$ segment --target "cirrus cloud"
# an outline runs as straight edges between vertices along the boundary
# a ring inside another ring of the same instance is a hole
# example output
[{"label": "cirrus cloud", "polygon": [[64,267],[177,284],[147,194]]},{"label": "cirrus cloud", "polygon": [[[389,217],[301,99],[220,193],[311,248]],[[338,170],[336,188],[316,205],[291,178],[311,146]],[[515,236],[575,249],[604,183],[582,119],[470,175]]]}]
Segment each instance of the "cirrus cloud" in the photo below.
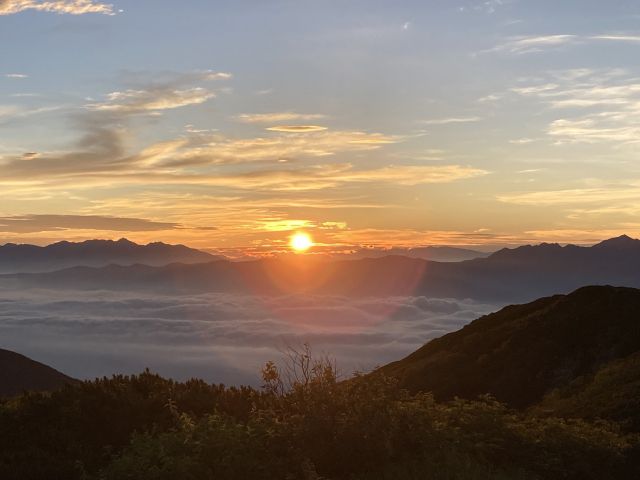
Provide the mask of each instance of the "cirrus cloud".
[{"label": "cirrus cloud", "polygon": [[327,130],[327,127],[320,126],[316,125],[279,125],[275,126],[266,128],[266,130],[277,132],[294,133],[302,133],[315,132]]},{"label": "cirrus cloud", "polygon": [[120,91],[115,91],[107,94],[104,101],[85,105],[89,110],[118,113],[119,114],[133,114],[145,112],[155,112],[204,103],[217,96],[211,89],[195,85],[199,83],[231,79],[233,74],[225,72],[219,72],[211,70],[206,70],[179,74],[172,74],[160,80],[151,81],[147,78],[140,79],[134,74],[129,74],[130,83],[134,83],[135,87]]},{"label": "cirrus cloud", "polygon": [[612,42],[635,43],[640,42],[640,36],[635,34],[623,34],[616,33],[612,34],[581,35],[569,34],[560,34],[540,35],[522,36],[512,37],[490,49],[484,52],[505,52],[510,54],[519,55],[531,53],[538,53],[550,49],[555,49],[567,46],[571,46],[584,45],[595,42]]},{"label": "cirrus cloud", "polygon": [[466,123],[477,122],[483,119],[480,117],[475,116],[471,117],[453,117],[447,118],[426,120],[420,123],[427,125],[444,125],[462,123]]},{"label": "cirrus cloud", "polygon": [[242,114],[235,117],[235,119],[243,123],[278,123],[283,122],[306,121],[326,118],[326,116],[321,114],[303,114],[291,112],[271,112],[273,113],[250,114]]},{"label": "cirrus cloud", "polygon": [[25,0],[0,0],[0,15],[9,15],[19,13],[27,10],[31,10],[63,14],[79,15],[93,13],[111,15],[115,14],[113,5],[97,2],[90,0],[67,0],[47,1]]},{"label": "cirrus cloud", "polygon": [[53,215],[35,214],[31,215],[10,216],[0,217],[0,232],[23,233],[30,233],[77,229],[88,230],[131,232],[170,230],[179,228],[179,224],[164,222],[157,222],[145,219],[87,215]]},{"label": "cirrus cloud", "polygon": [[130,90],[113,92],[108,94],[105,102],[101,103],[89,104],[88,108],[100,111],[107,111],[127,113],[131,113],[172,109],[192,105],[201,104],[215,97],[214,93],[202,87],[195,87],[190,89],[178,90],[180,89],[161,88],[153,90]]},{"label": "cirrus cloud", "polygon": [[489,50],[489,52],[505,52],[518,55],[529,53],[537,53],[549,48],[556,48],[581,41],[579,36],[568,34],[556,34],[554,35],[522,36],[511,38],[505,42]]},{"label": "cirrus cloud", "polygon": [[619,69],[604,69],[598,70],[584,69],[550,72],[550,78],[544,78],[536,83],[511,89],[513,93],[525,98],[538,100],[551,111],[554,117],[549,123],[546,133],[559,144],[578,143],[612,143],[622,145],[637,145],[640,132],[640,83],[634,75]]}]

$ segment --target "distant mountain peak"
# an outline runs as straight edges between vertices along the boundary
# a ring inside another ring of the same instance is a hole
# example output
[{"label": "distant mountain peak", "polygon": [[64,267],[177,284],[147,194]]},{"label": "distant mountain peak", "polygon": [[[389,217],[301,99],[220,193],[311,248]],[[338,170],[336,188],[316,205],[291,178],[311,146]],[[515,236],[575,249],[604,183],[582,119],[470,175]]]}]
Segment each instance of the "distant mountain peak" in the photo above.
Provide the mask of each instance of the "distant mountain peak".
[{"label": "distant mountain peak", "polygon": [[495,259],[530,258],[538,258],[541,256],[552,255],[557,256],[570,251],[586,253],[593,249],[593,253],[602,253],[601,250],[640,249],[640,240],[632,238],[624,234],[623,235],[605,240],[591,247],[579,246],[572,244],[567,244],[563,246],[557,243],[549,243],[545,242],[534,245],[525,245],[513,248],[502,248],[489,257]]},{"label": "distant mountain peak", "polygon": [[221,257],[181,245],[173,245],[157,242],[146,245],[141,245],[124,238],[116,240],[94,239],[77,242],[62,241],[43,247],[32,245],[10,245],[0,246],[0,273],[33,272],[42,272],[51,271],[78,266],[102,267],[111,264],[127,265],[142,264],[154,266],[162,266],[174,263],[205,263],[220,259]]},{"label": "distant mountain peak", "polygon": [[619,248],[640,247],[640,240],[631,237],[625,234],[614,238],[605,240],[593,246],[597,248],[608,247]]}]

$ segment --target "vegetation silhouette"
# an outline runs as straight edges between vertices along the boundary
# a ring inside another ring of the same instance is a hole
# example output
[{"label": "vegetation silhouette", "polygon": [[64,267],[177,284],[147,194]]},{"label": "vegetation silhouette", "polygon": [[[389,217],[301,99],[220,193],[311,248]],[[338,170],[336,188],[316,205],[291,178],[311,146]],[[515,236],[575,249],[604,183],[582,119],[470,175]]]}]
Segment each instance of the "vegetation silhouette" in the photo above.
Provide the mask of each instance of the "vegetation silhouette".
[{"label": "vegetation silhouette", "polygon": [[181,384],[146,371],[140,375],[105,378],[66,387],[50,393],[30,393],[0,403],[0,478],[7,480],[59,480],[279,479],[538,479],[542,478],[593,479],[638,478],[640,451],[637,435],[621,430],[614,422],[559,418],[512,410],[485,395],[474,400],[457,399],[439,404],[430,394],[407,392],[391,376],[357,374],[341,382],[334,363],[325,357],[315,358],[307,345],[299,350],[291,350],[283,367],[269,361],[262,371],[264,385],[261,389],[226,387],[193,380]]},{"label": "vegetation silhouette", "polygon": [[385,366],[380,371],[399,380],[401,387],[414,392],[431,391],[437,400],[445,401],[458,397],[472,399],[486,392],[513,408],[537,407],[538,414],[547,411],[567,417],[604,418],[627,423],[630,429],[640,432],[640,289],[605,286],[590,286],[581,288],[569,294],[542,298],[528,304],[508,306],[498,312],[483,316],[457,331],[431,341],[404,359]]}]

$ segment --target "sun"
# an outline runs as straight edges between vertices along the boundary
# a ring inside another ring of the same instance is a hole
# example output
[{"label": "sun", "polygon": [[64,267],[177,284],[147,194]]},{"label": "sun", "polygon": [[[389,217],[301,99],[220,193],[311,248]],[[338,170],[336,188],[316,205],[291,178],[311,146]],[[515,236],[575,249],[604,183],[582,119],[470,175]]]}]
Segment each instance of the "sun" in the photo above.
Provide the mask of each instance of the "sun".
[{"label": "sun", "polygon": [[306,251],[314,245],[314,244],[310,236],[307,233],[299,232],[291,236],[290,241],[290,245],[293,250],[297,252],[302,252]]}]

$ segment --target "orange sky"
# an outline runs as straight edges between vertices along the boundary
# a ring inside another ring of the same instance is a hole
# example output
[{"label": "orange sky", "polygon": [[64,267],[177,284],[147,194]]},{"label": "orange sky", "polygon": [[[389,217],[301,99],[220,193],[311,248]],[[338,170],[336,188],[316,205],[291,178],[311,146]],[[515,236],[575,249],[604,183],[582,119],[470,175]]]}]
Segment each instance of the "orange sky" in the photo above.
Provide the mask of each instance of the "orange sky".
[{"label": "orange sky", "polygon": [[640,237],[640,169],[636,160],[640,130],[640,89],[635,18],[640,8],[565,2],[476,1],[375,3],[357,0],[338,7],[333,3],[253,2],[250,10],[232,2],[188,2],[180,7],[150,0],[29,2],[0,2],[2,70],[0,74],[0,242],[50,243],[59,240],[125,237],[137,242],[165,241],[224,252],[232,256],[259,255],[288,250],[288,238],[296,231],[308,232],[317,244],[313,252],[342,252],[365,247],[459,245],[482,249],[535,242],[592,243],[623,233]]}]

